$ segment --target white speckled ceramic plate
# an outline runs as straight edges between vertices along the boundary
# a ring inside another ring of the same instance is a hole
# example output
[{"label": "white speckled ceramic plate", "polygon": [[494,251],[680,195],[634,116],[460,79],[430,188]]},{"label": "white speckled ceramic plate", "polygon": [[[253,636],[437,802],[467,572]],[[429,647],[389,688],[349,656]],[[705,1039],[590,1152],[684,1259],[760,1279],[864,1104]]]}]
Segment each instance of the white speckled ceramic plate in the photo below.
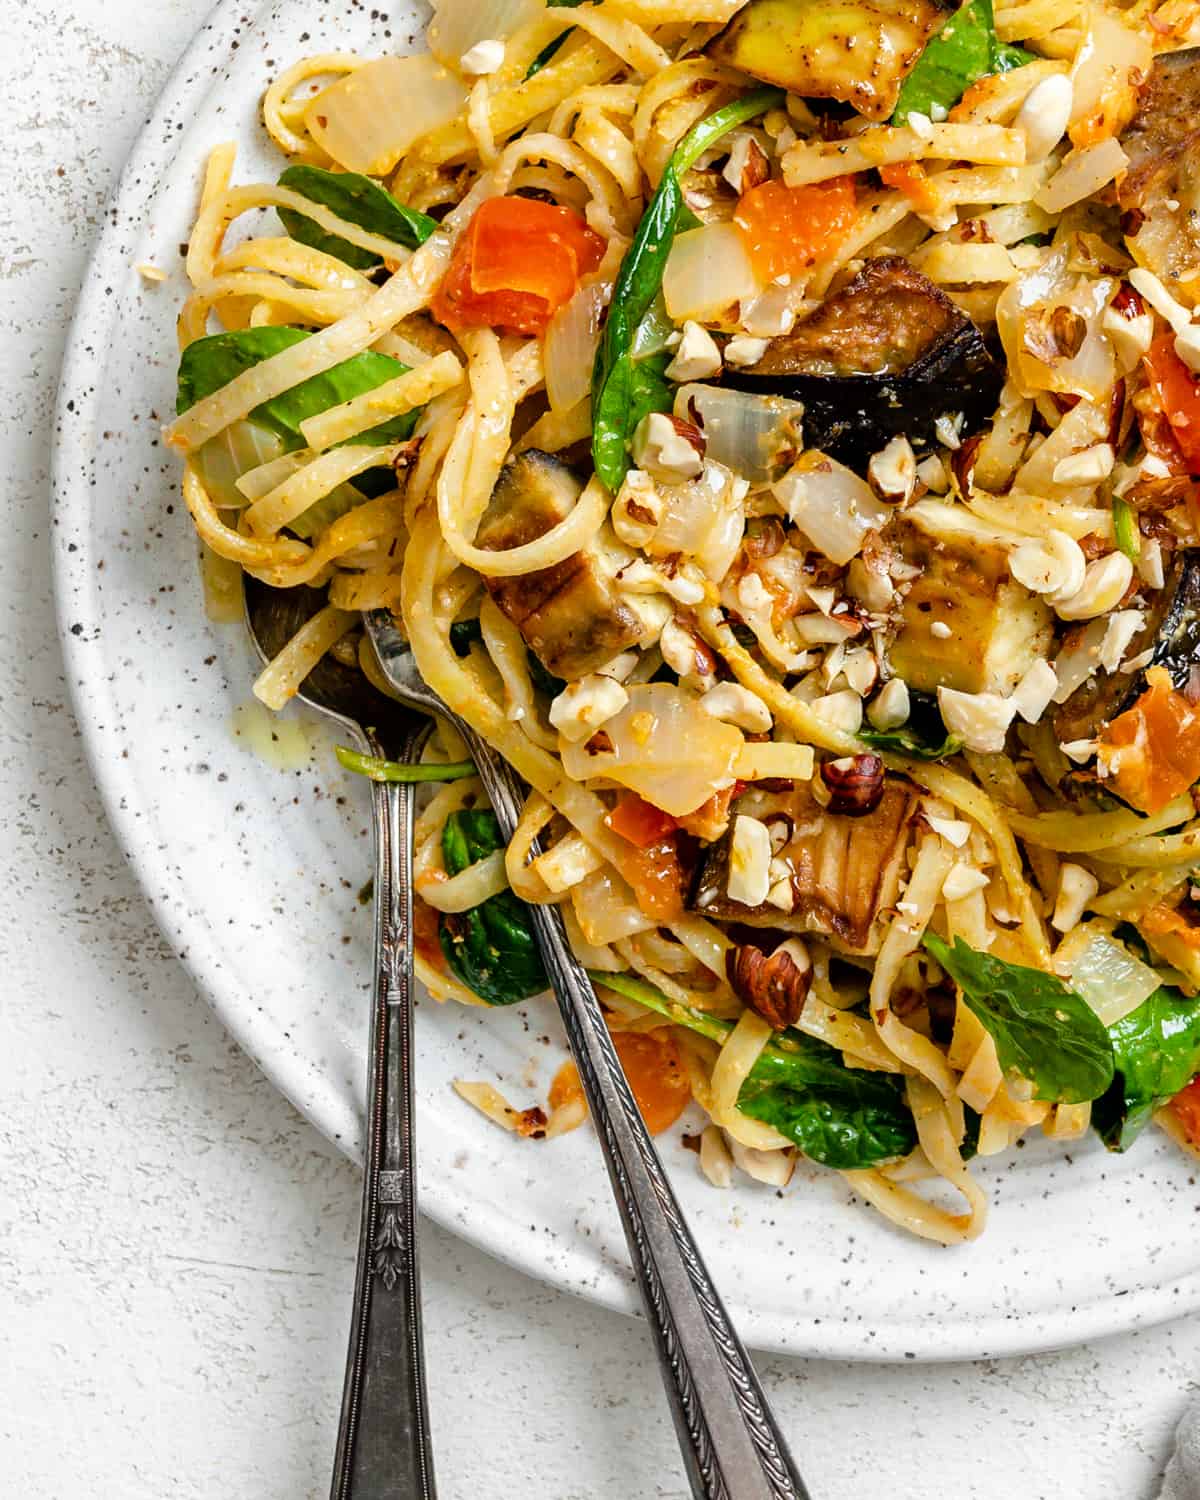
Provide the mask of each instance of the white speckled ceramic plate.
[{"label": "white speckled ceramic plate", "polygon": [[[365,790],[341,774],[321,729],[303,729],[298,766],[273,770],[232,733],[255,668],[239,627],[213,627],[203,613],[191,528],[177,497],[177,468],[159,444],[159,425],[174,403],[174,314],[185,289],[181,258],[207,148],[230,137],[240,142],[243,179],[278,170],[255,113],[265,84],[287,61],[318,50],[410,51],[421,29],[406,0],[383,13],[346,0],[224,0],[187,53],[134,151],[86,281],[67,356],[59,412],[55,515],[61,624],[72,690],[102,797],[161,926],[227,1026],[295,1105],[349,1154],[358,1151],[371,922],[356,896],[370,872]],[[1193,1166],[1153,1134],[1127,1157],[1111,1157],[1091,1141],[1066,1150],[1039,1141],[982,1171],[994,1208],[984,1240],[950,1251],[903,1237],[852,1198],[836,1175],[801,1167],[784,1195],[744,1181],[724,1194],[707,1187],[675,1131],[661,1143],[698,1236],[747,1340],[758,1347],[833,1357],[931,1359],[1026,1352],[1125,1329],[1200,1307]],[[548,1003],[488,1013],[423,1005],[419,1017],[422,1204],[440,1222],[529,1273],[623,1311],[635,1303],[619,1227],[590,1131],[548,1145],[517,1141],[494,1128],[452,1094],[453,1076],[495,1079],[516,1100],[539,1100],[563,1049]],[[170,273],[162,286],[146,285],[133,267],[152,260]]]}]

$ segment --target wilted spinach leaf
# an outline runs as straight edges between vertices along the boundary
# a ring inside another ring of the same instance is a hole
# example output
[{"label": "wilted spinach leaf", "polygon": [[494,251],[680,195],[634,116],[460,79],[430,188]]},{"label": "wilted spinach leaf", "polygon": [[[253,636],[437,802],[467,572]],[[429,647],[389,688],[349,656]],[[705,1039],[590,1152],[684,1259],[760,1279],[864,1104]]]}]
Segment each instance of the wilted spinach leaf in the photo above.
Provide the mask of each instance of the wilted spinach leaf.
[{"label": "wilted spinach leaf", "polygon": [[1113,1079],[1113,1049],[1107,1030],[1087,1002],[1054,976],[978,952],[957,937],[952,948],[934,933],[926,932],[923,945],[958,985],[967,1004],[993,1037],[1001,1067],[1032,1082],[1036,1099],[1076,1104],[1098,1099]]},{"label": "wilted spinach leaf", "polygon": [[[400,203],[387,189],[370,178],[351,172],[336,172],[302,163],[285,169],[278,182],[283,186],[326,208],[345,221],[408,249],[416,249],[438,229],[437,221]],[[321,228],[315,221],[293,209],[279,207],[279,216],[290,236],[301,243],[326,252],[354,268],[365,271],[381,264],[381,257]]]},{"label": "wilted spinach leaf", "polygon": [[[847,1068],[837,1050],[799,1031],[788,1030],[764,1049],[740,1091],[738,1105],[744,1114],[775,1127],[807,1156],[823,1165],[842,1170],[858,1169],[908,1154],[916,1145],[915,1125],[904,1099],[902,1080],[897,1075]],[[670,1001],[656,989],[631,975],[594,972],[593,980],[711,1039],[722,1043],[733,1029],[732,1024]]]},{"label": "wilted spinach leaf", "polygon": [[1092,1123],[1109,1149],[1122,1151],[1128,1148],[1150,1119],[1153,1112],[1183,1089],[1200,1070],[1200,998],[1189,998],[1173,987],[1163,986],[1153,992],[1141,1006],[1108,1028],[1115,1060],[1115,1075],[1110,1088],[1093,1106]]},{"label": "wilted spinach leaf", "polygon": [[[443,913],[439,920],[439,940],[445,959],[461,980],[491,1006],[511,1005],[546,990],[548,983],[523,903],[507,889],[464,913]],[[443,860],[447,874],[454,876],[503,846],[498,823],[491,809],[466,809],[451,814],[443,829]]]}]

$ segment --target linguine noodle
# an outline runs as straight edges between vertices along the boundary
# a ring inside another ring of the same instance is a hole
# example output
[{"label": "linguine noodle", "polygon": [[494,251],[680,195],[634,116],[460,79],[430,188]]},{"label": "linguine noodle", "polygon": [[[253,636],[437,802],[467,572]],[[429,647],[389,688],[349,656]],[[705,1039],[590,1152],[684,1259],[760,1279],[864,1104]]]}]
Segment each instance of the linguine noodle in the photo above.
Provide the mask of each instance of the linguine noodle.
[{"label": "linguine noodle", "polygon": [[[179,414],[166,431],[211,577],[229,564],[276,588],[316,587],[328,598],[257,680],[256,696],[280,710],[331,650],[388,690],[360,633],[359,610],[393,609],[429,685],[515,768],[530,790],[514,839],[500,847],[473,777],[434,793],[416,824],[417,972],[438,1000],[510,1004],[540,987],[521,903],[555,903],[600,992],[638,1101],[658,1129],[692,1100],[705,1114],[699,1167],[720,1187],[737,1171],[781,1187],[800,1153],[831,1168],[892,1223],[947,1246],[980,1234],[988,1204],[969,1161],[1007,1151],[1037,1129],[1062,1142],[1096,1130],[1122,1150],[1152,1112],[1193,1142],[1189,1082],[1200,1067],[1200,913],[1190,881],[1200,859],[1198,472],[1200,241],[1181,154],[1199,19],[1191,4],[1020,3],[962,6],[954,32],[925,0],[904,20],[921,33],[891,82],[808,75],[803,37],[856,22],[805,0],[626,0],[489,7],[509,32],[482,37],[461,0],[435,0],[431,57],[371,59],[328,53],[289,66],[266,92],[262,118],[287,167],[279,184],[238,184],[233,146],[211,151],[187,260]],[[515,1108],[489,1083],[460,1083],[458,1092],[504,1129],[541,1139],[579,1126],[586,1112],[568,1067],[544,1110]],[[432,756],[463,756],[444,726]],[[1139,1047],[1167,1060],[1146,1083]],[[860,47],[880,41],[866,6]]]}]

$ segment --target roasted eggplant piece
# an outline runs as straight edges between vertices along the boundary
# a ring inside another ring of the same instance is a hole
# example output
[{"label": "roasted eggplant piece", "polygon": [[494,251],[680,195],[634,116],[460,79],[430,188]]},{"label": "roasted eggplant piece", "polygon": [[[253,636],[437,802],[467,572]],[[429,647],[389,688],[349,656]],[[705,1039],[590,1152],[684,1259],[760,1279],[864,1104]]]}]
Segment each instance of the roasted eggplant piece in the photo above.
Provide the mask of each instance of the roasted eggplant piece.
[{"label": "roasted eggplant piece", "polygon": [[[652,624],[640,607],[644,601],[621,594],[613,576],[632,556],[604,532],[591,545],[553,567],[510,577],[487,577],[485,583],[499,607],[516,624],[528,646],[552,675],[572,681],[602,666],[647,636]],[[487,550],[507,550],[538,539],[569,515],[584,485],[574,470],[551,454],[530,448],[516,457],[502,471],[477,532],[476,544]]]},{"label": "roasted eggplant piece", "polygon": [[1151,601],[1144,628],[1127,647],[1126,658],[1134,658],[1149,650],[1153,653],[1145,668],[1135,673],[1097,671],[1057,709],[1053,722],[1056,739],[1061,743],[1095,738],[1105,725],[1132,707],[1147,687],[1146,667],[1163,666],[1170,675],[1173,686],[1182,691],[1195,689],[1200,672],[1200,559],[1193,552],[1177,552],[1164,584]]},{"label": "roasted eggplant piece", "polygon": [[1177,292],[1182,285],[1195,288],[1197,263],[1200,259],[1200,227],[1195,222],[1195,209],[1200,188],[1200,47],[1158,56],[1142,93],[1137,114],[1120,139],[1129,160],[1128,170],[1118,179],[1117,196],[1120,207],[1127,212],[1126,231],[1139,260]]},{"label": "roasted eggplant piece", "polygon": [[872,455],[901,433],[918,447],[931,441],[937,419],[947,413],[963,413],[962,435],[979,430],[994,414],[1003,378],[976,325],[945,294],[901,256],[870,259],[853,279],[789,334],[774,339],[758,364],[725,372],[725,383],[740,389],[784,396],[803,403],[805,442],[863,474]]},{"label": "roasted eggplant piece", "polygon": [[869,120],[885,120],[893,113],[903,81],[948,11],[928,0],[790,0],[751,0],[708,47],[709,55],[766,82],[807,98],[831,98],[850,104]]},{"label": "roasted eggplant piece", "polygon": [[[1009,692],[1034,661],[1045,656],[1053,639],[1053,617],[1046,603],[1010,577],[1007,545],[962,509],[926,499],[900,519],[897,538],[906,562],[920,571],[902,602],[899,630],[888,652],[893,671],[919,692],[934,694],[940,685],[964,692]],[[935,624],[947,627],[949,634],[934,629]]]},{"label": "roasted eggplant piece", "polygon": [[783,793],[751,789],[739,801],[735,810],[785,827],[788,834],[778,855],[791,867],[792,910],[788,913],[769,903],[754,909],[729,898],[728,892],[731,834],[710,847],[698,872],[690,906],[707,917],[739,921],[752,926],[826,934],[850,952],[869,953],[878,947],[876,920],[881,910],[895,901],[918,800],[917,792],[906,782],[889,777],[877,808],[865,816],[836,815],[818,805],[804,782]]}]

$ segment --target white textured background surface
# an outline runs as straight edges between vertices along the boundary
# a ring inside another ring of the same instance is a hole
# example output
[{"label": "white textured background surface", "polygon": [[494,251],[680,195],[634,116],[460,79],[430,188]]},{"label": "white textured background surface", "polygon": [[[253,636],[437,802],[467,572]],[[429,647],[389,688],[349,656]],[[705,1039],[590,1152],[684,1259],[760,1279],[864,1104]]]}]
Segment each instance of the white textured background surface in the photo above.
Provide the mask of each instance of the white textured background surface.
[{"label": "white textured background surface", "polygon": [[[0,408],[0,1220],[0,1493],[28,1500],[303,1500],[324,1495],[341,1374],[358,1194],[357,1177],[234,1050],[156,934],[96,803],[65,698],[49,600],[47,482],[53,394],[67,321],[105,200],[150,101],[206,9],[206,0],[3,0],[5,85],[0,96]],[[927,1369],[762,1361],[762,1370],[817,1500],[953,1495],[978,1500],[1150,1500],[1180,1407],[1197,1381],[1200,1322],[1194,1321],[1045,1358]],[[682,1500],[685,1494],[642,1328],[535,1285],[431,1228],[423,1234],[429,1366],[441,1488],[446,1497],[494,1500],[529,1492],[554,1500]]]}]

